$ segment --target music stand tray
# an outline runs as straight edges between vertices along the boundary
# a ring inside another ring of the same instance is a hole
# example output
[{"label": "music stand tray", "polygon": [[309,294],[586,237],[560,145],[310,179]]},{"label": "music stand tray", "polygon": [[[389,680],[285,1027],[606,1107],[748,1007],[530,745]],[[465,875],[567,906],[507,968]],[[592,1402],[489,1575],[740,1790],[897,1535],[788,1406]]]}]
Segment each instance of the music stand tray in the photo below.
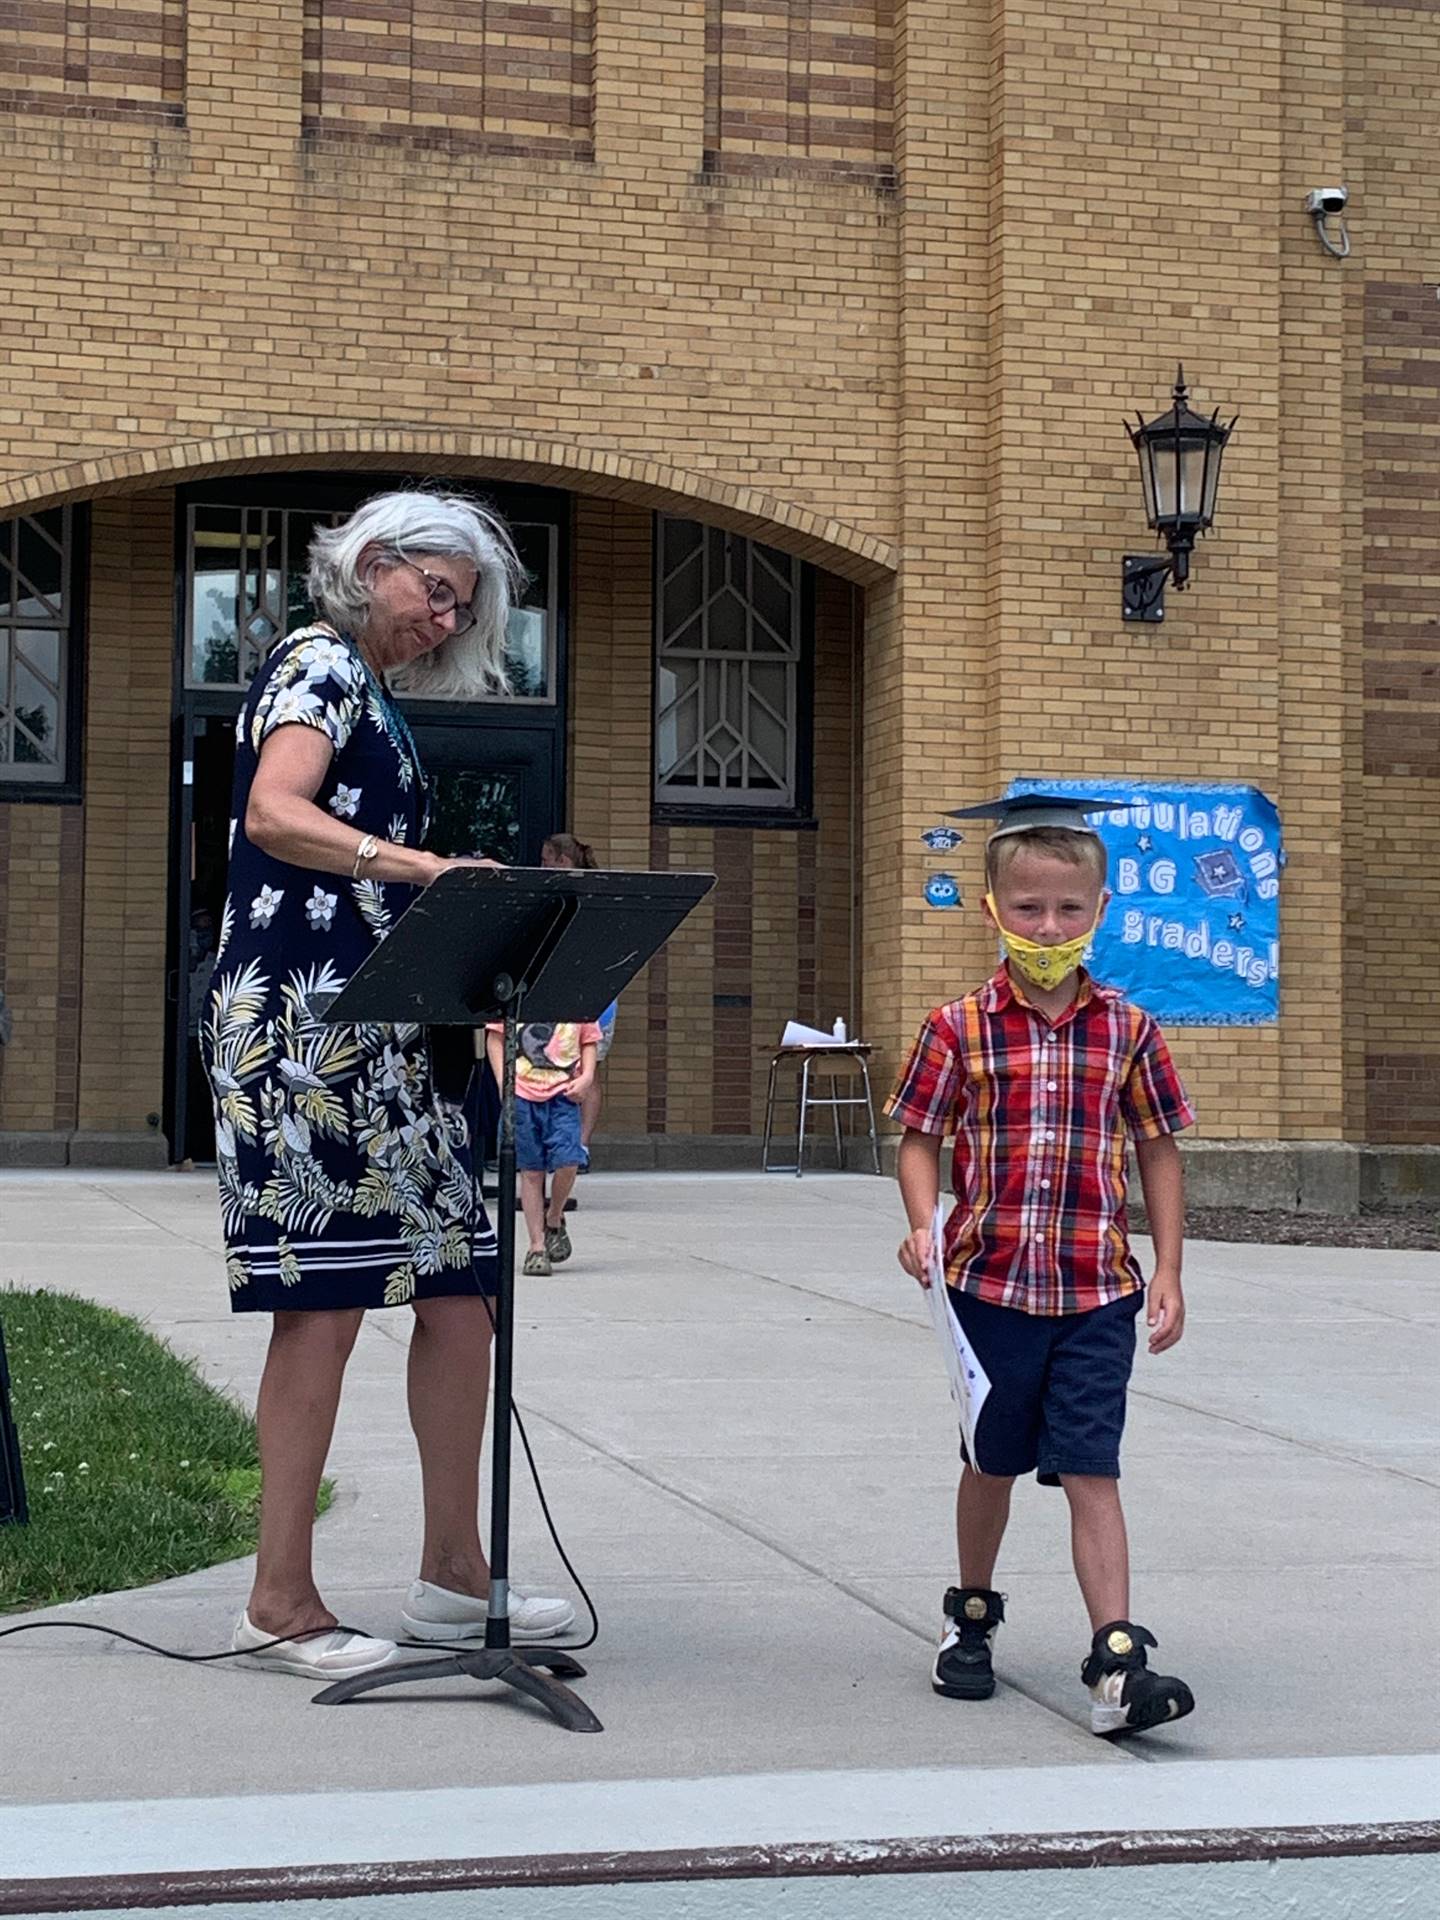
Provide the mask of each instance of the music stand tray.
[{"label": "music stand tray", "polygon": [[315,1704],[340,1704],[380,1688],[454,1676],[499,1680],[541,1703],[567,1731],[602,1731],[601,1724],[585,1702],[556,1676],[583,1677],[585,1670],[568,1652],[539,1646],[511,1647],[508,1606],[515,1233],[515,1076],[520,1025],[526,1022],[596,1021],[716,884],[714,874],[456,867],[448,869],[415,901],[324,1012],[327,1022],[462,1027],[481,1033],[488,1022],[504,1023],[504,1056],[497,1206],[498,1279],[496,1292],[490,1565],[491,1579],[484,1646],[390,1665],[334,1683],[315,1696]]}]

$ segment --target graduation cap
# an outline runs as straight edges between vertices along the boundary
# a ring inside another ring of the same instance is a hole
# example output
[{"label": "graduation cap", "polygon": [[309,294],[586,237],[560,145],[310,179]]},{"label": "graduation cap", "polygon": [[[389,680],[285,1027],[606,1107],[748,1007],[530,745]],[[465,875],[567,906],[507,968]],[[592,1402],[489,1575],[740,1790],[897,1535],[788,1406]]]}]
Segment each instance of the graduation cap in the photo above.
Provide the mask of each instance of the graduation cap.
[{"label": "graduation cap", "polygon": [[991,819],[998,822],[987,837],[989,842],[1003,836],[1040,828],[1055,828],[1100,837],[1086,819],[1087,813],[1106,811],[1128,804],[1111,798],[1082,795],[1063,795],[1041,792],[1027,792],[1005,796],[967,808],[948,811],[944,817],[958,819]]}]

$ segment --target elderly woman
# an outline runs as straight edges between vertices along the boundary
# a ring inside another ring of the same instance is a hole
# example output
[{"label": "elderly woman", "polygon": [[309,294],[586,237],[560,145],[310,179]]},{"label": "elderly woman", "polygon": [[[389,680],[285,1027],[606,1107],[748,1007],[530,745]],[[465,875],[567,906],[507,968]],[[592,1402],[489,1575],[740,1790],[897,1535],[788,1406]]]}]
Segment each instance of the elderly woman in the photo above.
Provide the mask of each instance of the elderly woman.
[{"label": "elderly woman", "polygon": [[[496,1241],[478,1199],[463,1111],[439,1096],[424,1032],[415,1026],[326,1026],[323,1010],[419,891],[452,863],[424,849],[428,792],[413,740],[391,689],[474,695],[504,687],[503,644],[517,561],[502,523],[470,500],[407,491],[372,498],[343,525],[314,536],[308,586],[320,619],[280,642],[250,688],[239,722],[228,891],[201,1035],[215,1100],[217,1155],[232,1307],[274,1316],[257,1411],[263,1479],[255,1583],[232,1644],[262,1664],[324,1680],[365,1671],[394,1657],[393,1642],[339,1629],[313,1582],[312,1522],[345,1367],[367,1308],[409,1308],[408,1402],[423,1478],[424,1531],[419,1573],[400,1616],[410,1638],[448,1642],[483,1637],[489,1574],[477,1527],[479,1461],[487,1398]],[[511,1593],[513,1638],[549,1639],[574,1621],[569,1603]]]}]

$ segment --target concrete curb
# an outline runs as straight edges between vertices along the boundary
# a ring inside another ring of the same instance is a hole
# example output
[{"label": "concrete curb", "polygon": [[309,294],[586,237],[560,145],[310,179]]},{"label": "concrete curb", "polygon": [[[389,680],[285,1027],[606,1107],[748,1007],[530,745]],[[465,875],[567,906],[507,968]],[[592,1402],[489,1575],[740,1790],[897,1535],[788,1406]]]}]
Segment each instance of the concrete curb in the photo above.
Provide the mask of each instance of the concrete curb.
[{"label": "concrete curb", "polygon": [[182,1905],[228,1905],[246,1902],[322,1900],[493,1890],[916,1875],[1032,1872],[1053,1869],[1187,1866],[1432,1854],[1440,1852],[1440,1821],[1268,1829],[1224,1828],[1193,1831],[1014,1834],[678,1850],[300,1867],[223,1872],[84,1877],[0,1883],[0,1917],[162,1909]]}]

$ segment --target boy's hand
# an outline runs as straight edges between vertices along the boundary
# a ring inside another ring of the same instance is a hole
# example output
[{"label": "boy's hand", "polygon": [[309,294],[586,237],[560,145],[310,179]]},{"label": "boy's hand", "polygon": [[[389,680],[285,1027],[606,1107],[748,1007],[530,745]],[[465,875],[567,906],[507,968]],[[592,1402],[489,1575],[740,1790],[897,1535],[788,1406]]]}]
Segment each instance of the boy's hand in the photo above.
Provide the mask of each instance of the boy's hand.
[{"label": "boy's hand", "polygon": [[1147,1306],[1147,1323],[1152,1331],[1149,1343],[1149,1353],[1159,1354],[1174,1346],[1182,1336],[1185,1318],[1185,1305],[1179,1272],[1157,1269],[1150,1283]]},{"label": "boy's hand", "polygon": [[932,1235],[929,1228],[923,1227],[914,1230],[901,1242],[898,1252],[899,1262],[906,1273],[918,1281],[921,1287],[928,1290],[931,1284],[930,1263]]},{"label": "boy's hand", "polygon": [[563,1093],[573,1102],[578,1103],[593,1083],[594,1073],[581,1073],[563,1086]]}]

